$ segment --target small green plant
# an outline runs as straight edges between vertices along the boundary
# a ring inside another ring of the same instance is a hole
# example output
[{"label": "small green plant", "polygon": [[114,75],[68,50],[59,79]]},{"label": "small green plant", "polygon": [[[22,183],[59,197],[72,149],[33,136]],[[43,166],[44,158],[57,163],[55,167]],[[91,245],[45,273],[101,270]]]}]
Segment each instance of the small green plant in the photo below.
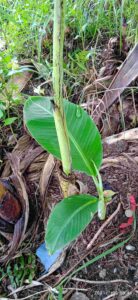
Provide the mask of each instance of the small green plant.
[{"label": "small green plant", "polygon": [[13,112],[15,107],[22,102],[22,98],[18,90],[19,90],[19,88],[15,81],[14,83],[13,77],[17,74],[19,74],[25,71],[30,70],[28,67],[20,67],[16,58],[12,58],[12,57],[4,51],[0,53],[0,119],[5,126],[14,123],[17,118],[17,116],[13,116]]},{"label": "small green plant", "polygon": [[67,177],[73,170],[77,170],[84,172],[92,177],[97,189],[99,198],[94,197],[90,195],[76,195],[66,198],[58,204],[52,212],[48,222],[46,233],[46,241],[48,249],[52,253],[63,247],[78,236],[83,229],[89,224],[97,210],[100,219],[105,219],[106,205],[103,192],[102,182],[99,170],[102,160],[102,146],[100,134],[96,126],[92,120],[82,108],[65,100],[63,102],[62,95],[63,69],[63,54],[64,24],[65,1],[59,0],[55,0],[54,7],[54,23],[53,46],[53,79],[54,99],[49,97],[31,97],[26,103],[24,109],[24,116],[25,122],[31,134],[42,147],[50,152],[57,158],[62,160],[63,170]]},{"label": "small green plant", "polygon": [[87,64],[91,55],[92,55],[92,50],[90,51],[82,50],[84,51],[80,50],[82,51],[77,50],[77,52],[76,50],[74,54],[73,52],[73,55],[68,54],[70,64],[69,65],[68,67],[67,65],[67,70],[69,67],[70,72],[74,74],[75,75],[77,75],[83,73],[87,71]]},{"label": "small green plant", "polygon": [[0,268],[0,282],[2,282],[5,277],[7,281],[8,279],[13,288],[16,288],[21,286],[24,284],[25,280],[28,280],[29,283],[31,283],[35,275],[36,267],[35,255],[31,254],[27,256],[20,256],[20,257],[15,259],[13,262],[9,263],[8,264],[5,268]]}]

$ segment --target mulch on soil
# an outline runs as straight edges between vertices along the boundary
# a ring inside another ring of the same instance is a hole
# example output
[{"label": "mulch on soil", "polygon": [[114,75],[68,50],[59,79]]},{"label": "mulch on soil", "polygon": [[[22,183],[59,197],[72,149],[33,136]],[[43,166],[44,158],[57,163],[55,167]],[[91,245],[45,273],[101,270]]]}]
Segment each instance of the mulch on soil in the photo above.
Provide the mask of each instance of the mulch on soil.
[{"label": "mulch on soil", "polygon": [[[119,212],[101,233],[99,237],[94,244],[90,252],[86,251],[86,247],[101,226],[103,222],[99,221],[96,216],[91,223],[83,233],[67,250],[66,259],[60,268],[53,274],[49,275],[49,277],[42,280],[44,284],[43,290],[46,284],[53,286],[72,269],[72,265],[77,267],[81,264],[98,255],[121,240],[117,239],[120,232],[119,225],[127,220],[125,214],[125,210],[129,208],[129,194],[134,195],[137,202],[138,192],[138,170],[137,166],[133,161],[133,157],[137,156],[138,152],[138,145],[137,141],[133,142],[121,141],[114,145],[110,146],[106,144],[104,147],[104,155],[105,159],[110,158],[112,153],[112,158],[122,157],[122,163],[117,163],[113,165],[108,165],[106,159],[106,164],[102,166],[101,171],[104,187],[108,189],[112,190],[116,193],[112,201],[107,208],[107,218],[115,211],[119,202],[121,202],[121,208]],[[116,297],[132,291],[135,287],[135,283],[137,280],[137,263],[138,237],[136,232],[129,244],[134,247],[133,250],[128,250],[124,247],[104,258],[95,264],[90,266],[77,274],[77,278],[81,278],[87,282],[70,281],[67,286],[68,288],[79,289],[86,289],[90,299],[103,299],[111,293],[116,293]],[[25,136],[21,141],[26,140],[31,144],[31,153],[38,153],[29,165],[27,157],[30,156],[25,143],[26,157],[22,147],[18,154],[17,147],[15,147],[17,156],[22,154],[21,162],[21,166],[25,168],[24,177],[28,185],[29,191],[29,198],[31,201],[31,206],[35,212],[35,222],[30,214],[31,231],[25,240],[20,250],[20,254],[35,253],[36,249],[44,239],[44,231],[42,209],[42,204],[40,200],[39,185],[39,181],[47,156],[46,152],[40,149],[36,151],[38,147],[34,141],[29,137]],[[56,166],[50,178],[49,185],[45,196],[48,202],[47,215],[53,205],[62,198],[58,180]],[[76,172],[76,179],[82,182],[87,188],[90,194],[97,195],[91,178],[83,174]],[[117,279],[126,280],[130,283],[123,283],[96,285],[89,285],[86,280],[95,281],[99,281],[104,280],[108,281]],[[11,172],[9,161],[5,160],[5,168],[1,169],[4,176],[10,176]],[[34,279],[37,281],[41,276],[44,270],[39,262],[37,262],[37,271]],[[121,238],[124,240],[132,229],[131,226]],[[1,286],[5,289],[5,280],[1,282]],[[26,292],[32,294],[36,288],[35,286],[34,290],[31,289]],[[133,293],[130,299],[137,299]],[[40,299],[40,296],[35,296],[36,299]],[[22,297],[22,292],[18,296]],[[17,255],[19,253],[17,249]]]},{"label": "mulch on soil", "polygon": [[[26,285],[27,289],[21,288],[21,291],[17,293],[18,299],[25,296],[30,296],[30,299],[47,299],[47,293],[42,291],[49,289],[49,286],[53,287],[72,270],[87,262],[91,258],[95,257],[122,240],[127,238],[132,229],[131,225],[121,237],[119,227],[121,223],[127,222],[127,218],[125,215],[125,210],[130,208],[129,195],[133,195],[138,203],[138,163],[135,159],[138,155],[138,139],[132,141],[123,141],[110,145],[104,144],[104,159],[101,171],[104,187],[106,189],[112,190],[116,193],[112,201],[107,207],[107,219],[116,209],[119,203],[121,203],[121,207],[118,213],[104,229],[96,240],[92,248],[88,252],[86,248],[103,223],[96,217],[76,241],[68,247],[64,263],[52,274],[41,279],[44,270],[38,259],[36,262],[36,270],[34,278],[35,282],[41,282],[43,286],[38,286],[34,283],[33,289]],[[9,142],[11,134],[10,129],[6,129],[2,134],[2,138],[0,152],[2,162],[0,166],[0,177],[10,178],[13,184],[12,177],[13,173],[10,160],[6,152],[14,153],[19,159],[19,165],[24,181],[29,200],[30,211],[27,232],[19,249],[17,242],[17,247],[10,257],[10,261],[14,262],[16,257],[30,254],[35,254],[37,248],[44,240],[44,220],[46,221],[53,206],[63,197],[59,186],[58,171],[58,164],[56,160],[50,170],[49,174],[43,173],[44,168],[48,160],[49,155],[42,149],[35,142],[26,132],[26,129],[17,130],[18,143],[13,150],[13,145]],[[86,267],[65,285],[67,293],[64,298],[68,300],[74,290],[81,289],[91,299],[97,300],[116,299],[120,300],[129,299],[138,299],[138,289],[136,283],[138,283],[138,235],[136,231],[128,243],[130,247],[125,246],[88,267]],[[111,77],[117,72],[117,67],[122,63],[115,59],[113,50],[107,56],[106,68],[102,71],[104,76],[109,68]],[[90,194],[96,195],[96,191],[92,179],[84,174],[76,172],[76,179],[83,183]],[[9,239],[5,228],[6,235],[1,233],[1,249],[0,247],[1,258],[7,251],[10,246],[10,242],[13,237],[13,228]],[[129,129],[135,124],[130,124],[134,116],[134,107],[131,106],[131,119],[128,107],[132,104],[132,98],[129,93],[127,101],[128,103],[124,117]],[[0,291],[1,295],[6,295],[10,293],[11,283],[8,276],[2,279],[0,285]],[[91,84],[89,95],[85,92],[85,101],[84,107],[91,114],[91,105],[89,99],[91,92],[91,98],[95,97],[96,93]],[[42,181],[42,173],[45,177],[49,176],[43,192],[40,188]],[[120,123],[120,113],[114,130],[112,127],[114,133],[122,130]],[[108,64],[112,55],[113,65]],[[103,136],[110,134],[109,129],[105,135],[106,127]],[[112,280],[117,280],[117,282],[106,284]],[[126,53],[118,59],[122,60],[126,55]],[[106,283],[101,283],[101,281],[106,281]],[[29,83],[28,87],[33,85]]]}]

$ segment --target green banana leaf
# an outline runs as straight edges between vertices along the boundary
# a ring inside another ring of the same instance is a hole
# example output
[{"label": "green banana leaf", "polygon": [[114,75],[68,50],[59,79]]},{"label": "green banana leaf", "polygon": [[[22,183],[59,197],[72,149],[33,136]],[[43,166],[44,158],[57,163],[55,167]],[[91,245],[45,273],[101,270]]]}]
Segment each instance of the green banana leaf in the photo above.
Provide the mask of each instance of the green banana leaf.
[{"label": "green banana leaf", "polygon": [[[95,170],[93,166],[93,161],[98,169],[99,169],[102,159],[102,147],[101,138],[98,130],[95,124],[91,118],[81,107],[70,102],[64,99],[64,109],[66,118],[67,126],[71,149],[72,163],[72,168],[79,171],[84,172],[89,175],[96,175]],[[31,97],[26,101],[24,109],[24,120],[27,127],[29,131],[32,136],[44,149],[53,154],[56,158],[61,159],[59,146],[56,132],[53,114],[53,106],[50,97],[33,96],[35,97]]]},{"label": "green banana leaf", "polygon": [[86,227],[90,222],[97,211],[98,207],[98,199],[90,195],[73,195],[73,196],[66,198],[56,205],[51,214],[48,221],[46,232],[46,239],[45,237],[47,247],[50,253],[54,253],[57,250],[61,249],[78,236]]}]

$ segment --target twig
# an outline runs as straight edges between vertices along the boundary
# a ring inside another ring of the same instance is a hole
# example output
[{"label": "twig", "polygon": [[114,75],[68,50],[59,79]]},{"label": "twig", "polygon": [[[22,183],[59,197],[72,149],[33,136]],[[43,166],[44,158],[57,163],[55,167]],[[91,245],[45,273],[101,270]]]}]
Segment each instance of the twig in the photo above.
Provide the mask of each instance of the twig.
[{"label": "twig", "polygon": [[115,143],[116,143],[121,140],[137,140],[138,138],[138,128],[132,128],[134,129],[130,129],[126,131],[121,132],[121,133],[110,136],[103,139],[103,142],[109,144],[109,145]]},{"label": "twig", "polygon": [[136,165],[138,162],[138,157],[132,157],[127,153],[123,153],[123,156],[127,158],[128,160],[128,162],[129,160],[131,164],[132,163]]},{"label": "twig", "polygon": [[120,296],[120,300],[122,300],[129,299],[129,298],[133,293],[137,293],[137,286],[138,288],[137,283],[136,286],[131,290],[133,291],[128,292],[124,295],[121,297]]},{"label": "twig", "polygon": [[102,225],[94,236],[93,238],[90,242],[87,247],[87,251],[88,250],[91,248],[95,241],[99,236],[103,230],[111,221],[116,215],[119,211],[121,206],[121,203],[119,203],[117,208],[114,212]]},{"label": "twig", "polygon": [[[33,294],[31,294],[27,296],[22,298],[18,298],[18,300],[25,300],[30,298],[33,299],[33,297],[36,297],[34,296],[39,295],[43,293],[46,293],[46,290],[48,293],[48,289],[45,290],[41,291],[40,291]],[[3,300],[16,300],[13,298],[1,297],[0,299]]]},{"label": "twig", "polygon": [[113,298],[118,295],[118,292],[114,292],[112,293],[108,296],[102,299],[105,300],[109,300]]},{"label": "twig", "polygon": [[71,280],[79,282],[83,282],[85,283],[97,285],[102,284],[100,285],[105,284],[116,284],[120,283],[129,284],[129,281],[121,279],[117,279],[108,281],[95,281],[87,280],[79,278],[75,278],[77,277],[71,279]]},{"label": "twig", "polygon": [[41,286],[39,285],[43,286],[43,283],[38,282],[36,281],[32,281],[32,283],[27,285],[23,285],[22,287],[17,288],[17,289],[12,291],[8,296],[10,296],[14,294],[22,291],[23,290],[29,289],[37,286]]},{"label": "twig", "polygon": [[113,245],[113,242],[117,242],[119,240],[123,233],[121,233],[119,234],[113,238],[111,239],[99,246],[99,248],[102,248],[107,246],[111,244],[112,243]]}]

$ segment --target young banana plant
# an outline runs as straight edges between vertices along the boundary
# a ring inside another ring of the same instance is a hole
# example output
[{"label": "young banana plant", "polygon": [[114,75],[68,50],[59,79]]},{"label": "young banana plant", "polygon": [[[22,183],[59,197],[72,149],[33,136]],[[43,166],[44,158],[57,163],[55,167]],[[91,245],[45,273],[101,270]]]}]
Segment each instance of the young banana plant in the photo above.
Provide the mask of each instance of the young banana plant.
[{"label": "young banana plant", "polygon": [[102,143],[100,134],[95,124],[91,118],[81,107],[63,99],[62,91],[63,81],[63,55],[64,33],[65,11],[65,0],[54,0],[54,22],[53,45],[53,81],[54,101],[52,97],[30,97],[26,102],[24,109],[24,119],[30,133],[41,146],[56,157],[62,161],[63,171],[68,176],[74,169],[85,173],[92,177],[97,189],[98,194],[98,198],[87,194],[81,195],[75,195],[66,198],[56,205],[51,214],[48,221],[46,231],[46,243],[50,253],[52,253],[66,245],[80,234],[90,222],[97,211],[100,219],[104,220],[106,212],[106,205],[103,192],[102,180],[99,171],[102,160]]}]

